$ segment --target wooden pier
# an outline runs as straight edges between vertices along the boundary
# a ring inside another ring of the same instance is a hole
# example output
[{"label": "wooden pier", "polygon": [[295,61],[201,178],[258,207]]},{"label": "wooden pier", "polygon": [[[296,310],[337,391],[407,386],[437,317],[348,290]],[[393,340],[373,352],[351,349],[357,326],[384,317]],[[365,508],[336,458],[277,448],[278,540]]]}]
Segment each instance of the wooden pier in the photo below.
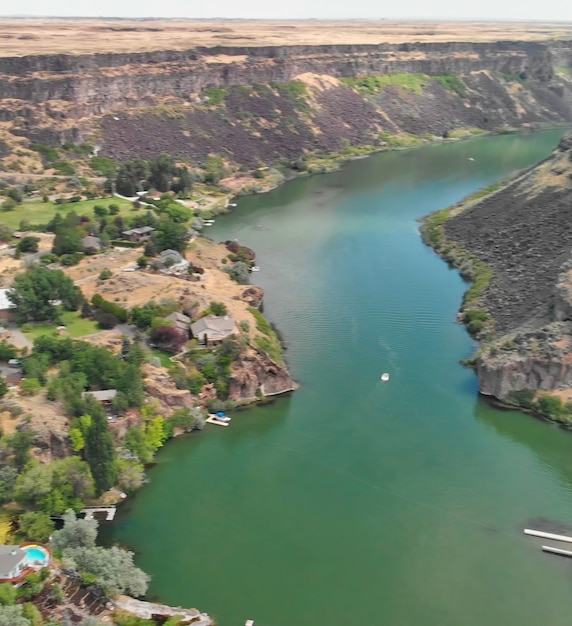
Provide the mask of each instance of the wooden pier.
[{"label": "wooden pier", "polygon": [[116,507],[86,507],[80,512],[85,515],[84,519],[89,520],[95,519],[95,513],[105,513],[106,515],[105,521],[111,521],[114,519],[116,511]]}]

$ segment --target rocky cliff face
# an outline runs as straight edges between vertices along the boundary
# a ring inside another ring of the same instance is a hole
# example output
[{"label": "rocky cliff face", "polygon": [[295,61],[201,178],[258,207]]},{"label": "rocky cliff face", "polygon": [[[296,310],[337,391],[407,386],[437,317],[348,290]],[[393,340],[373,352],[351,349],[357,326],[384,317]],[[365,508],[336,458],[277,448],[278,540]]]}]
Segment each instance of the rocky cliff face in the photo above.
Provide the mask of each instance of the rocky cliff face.
[{"label": "rocky cliff face", "polygon": [[[551,47],[542,43],[498,42],[494,43],[441,43],[268,47],[218,47],[187,50],[118,54],[30,56],[0,59],[0,118],[15,135],[24,136],[36,143],[51,145],[89,140],[102,146],[101,154],[120,159],[153,156],[164,150],[200,165],[210,154],[222,155],[238,165],[294,160],[310,151],[340,151],[346,144],[382,147],[387,135],[407,132],[418,136],[439,135],[465,126],[490,131],[504,126],[525,127],[547,123],[554,124],[572,121],[572,82],[565,72],[555,72],[554,58],[560,64],[572,64],[571,47],[565,41]],[[418,77],[413,89],[389,82],[381,88],[356,88],[343,79],[391,74],[411,74]],[[301,79],[307,85],[305,94],[289,88],[291,81]]]},{"label": "rocky cliff face", "polygon": [[234,401],[255,400],[258,394],[263,397],[278,395],[295,390],[297,387],[286,368],[272,360],[266,353],[260,350],[250,349],[240,355],[233,365],[229,388],[229,399]]},{"label": "rocky cliff face", "polygon": [[525,390],[548,391],[572,387],[572,196],[572,136],[566,136],[550,157],[489,196],[461,211],[444,224],[444,233],[448,242],[455,242],[490,267],[493,275],[481,301],[474,305],[490,314],[494,320],[493,335],[487,338],[475,361],[482,394],[505,400],[512,392]]}]

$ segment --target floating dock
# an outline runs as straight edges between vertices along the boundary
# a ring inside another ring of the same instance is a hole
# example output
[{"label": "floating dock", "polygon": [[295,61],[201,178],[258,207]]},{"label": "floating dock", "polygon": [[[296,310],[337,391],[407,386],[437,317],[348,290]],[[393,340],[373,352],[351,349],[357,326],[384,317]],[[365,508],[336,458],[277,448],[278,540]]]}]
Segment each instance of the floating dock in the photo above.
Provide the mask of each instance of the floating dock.
[{"label": "floating dock", "polygon": [[563,535],[559,535],[531,529],[524,529],[524,534],[532,536],[544,538],[559,541],[565,542],[572,543],[572,537]]},{"label": "floating dock", "polygon": [[551,553],[567,557],[572,557],[572,551],[565,550],[558,548],[557,548],[550,546],[542,546],[542,550],[545,552]]}]

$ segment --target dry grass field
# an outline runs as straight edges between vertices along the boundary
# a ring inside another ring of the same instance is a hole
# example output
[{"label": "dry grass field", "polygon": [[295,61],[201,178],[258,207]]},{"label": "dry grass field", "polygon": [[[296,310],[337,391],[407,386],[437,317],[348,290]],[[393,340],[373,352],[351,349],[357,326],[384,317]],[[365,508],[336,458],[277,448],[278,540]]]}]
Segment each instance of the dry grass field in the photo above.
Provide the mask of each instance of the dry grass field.
[{"label": "dry grass field", "polygon": [[416,42],[525,40],[563,39],[572,37],[572,23],[511,22],[507,23],[479,22],[430,22],[348,21],[342,22],[294,21],[188,20],[70,20],[40,18],[36,19],[0,19],[0,56],[20,56],[33,54],[131,52],[169,49],[182,50],[200,46],[243,46],[333,44],[366,44]]}]

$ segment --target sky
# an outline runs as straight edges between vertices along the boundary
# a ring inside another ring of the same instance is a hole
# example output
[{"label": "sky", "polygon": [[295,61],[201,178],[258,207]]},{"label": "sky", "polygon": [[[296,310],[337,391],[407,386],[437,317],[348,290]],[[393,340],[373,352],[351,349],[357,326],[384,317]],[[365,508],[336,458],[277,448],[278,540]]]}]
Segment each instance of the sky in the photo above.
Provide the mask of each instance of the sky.
[{"label": "sky", "polygon": [[8,0],[0,0],[0,15],[12,15],[116,17],[168,17],[211,18],[216,17],[272,19],[337,19],[344,18],[393,19],[397,18],[513,20],[572,21],[572,3],[568,0],[477,0],[472,2],[455,0],[394,0],[390,3],[377,0],[289,0],[282,2],[267,0],[23,0],[9,4]]}]

